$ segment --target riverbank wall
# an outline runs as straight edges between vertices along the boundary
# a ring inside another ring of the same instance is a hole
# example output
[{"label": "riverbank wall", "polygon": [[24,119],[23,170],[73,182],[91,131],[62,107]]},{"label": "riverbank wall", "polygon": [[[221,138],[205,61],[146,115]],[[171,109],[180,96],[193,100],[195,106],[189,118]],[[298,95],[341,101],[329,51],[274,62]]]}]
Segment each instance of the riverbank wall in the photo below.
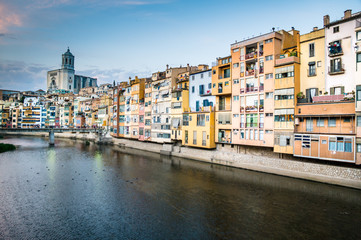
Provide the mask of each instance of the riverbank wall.
[{"label": "riverbank wall", "polygon": [[[194,160],[210,163],[262,172],[284,176],[320,182],[330,184],[354,188],[361,189],[361,167],[344,165],[340,166],[336,164],[328,164],[321,160],[318,162],[311,162],[300,159],[282,159],[266,152],[258,151],[254,150],[250,151],[245,151],[241,153],[230,147],[224,147],[212,150],[201,149],[181,146],[177,146],[172,144],[161,144],[149,142],[144,142],[128,139],[113,138],[109,136],[100,138],[94,133],[65,132],[67,133],[55,133],[55,138],[67,138],[94,142],[98,144],[107,144],[112,145],[115,150],[125,153],[145,155],[149,152],[165,155]],[[13,133],[9,132],[3,134],[14,135],[24,135],[31,136],[48,137],[48,133],[29,132],[19,133]]]}]

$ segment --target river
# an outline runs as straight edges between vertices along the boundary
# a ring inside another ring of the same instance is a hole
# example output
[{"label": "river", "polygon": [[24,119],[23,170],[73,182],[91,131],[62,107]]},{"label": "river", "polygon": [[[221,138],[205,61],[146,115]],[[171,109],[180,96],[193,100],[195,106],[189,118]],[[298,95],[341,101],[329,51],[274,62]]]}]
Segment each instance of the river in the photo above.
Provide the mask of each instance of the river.
[{"label": "river", "polygon": [[177,158],[163,157],[156,154],[128,155],[113,150],[111,146],[86,145],[82,142],[70,140],[56,140],[55,147],[48,147],[47,139],[31,137],[7,137],[0,141],[19,145],[17,151],[0,153],[0,239],[245,239],[361,239],[361,191],[353,189],[250,171]]}]

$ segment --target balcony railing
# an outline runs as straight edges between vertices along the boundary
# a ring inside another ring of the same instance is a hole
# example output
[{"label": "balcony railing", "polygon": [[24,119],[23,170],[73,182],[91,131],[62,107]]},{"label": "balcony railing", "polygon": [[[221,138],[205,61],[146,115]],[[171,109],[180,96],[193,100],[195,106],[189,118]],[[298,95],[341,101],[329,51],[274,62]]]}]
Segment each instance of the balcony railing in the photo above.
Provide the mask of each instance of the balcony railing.
[{"label": "balcony railing", "polygon": [[247,123],[246,126],[248,128],[254,128],[258,127],[258,124],[256,123]]},{"label": "balcony railing", "polygon": [[313,70],[308,69],[307,72],[308,77],[316,76],[316,69],[311,69]]},{"label": "balcony railing", "polygon": [[245,91],[245,89],[243,88],[240,89],[240,94],[243,94]]},{"label": "balcony railing", "polygon": [[240,112],[244,112],[245,108],[244,107],[240,107]]},{"label": "balcony railing", "polygon": [[259,72],[260,74],[264,73],[264,67],[260,67]]},{"label": "balcony railing", "polygon": [[258,106],[246,106],[245,110],[247,111],[245,112],[249,112],[258,111]]},{"label": "balcony railing", "polygon": [[330,75],[343,74],[345,72],[344,65],[345,64],[341,64],[341,66],[334,67],[330,67],[328,68],[328,72]]},{"label": "balcony railing", "polygon": [[252,76],[256,73],[255,72],[254,70],[249,70],[247,71],[246,72],[246,76]]},{"label": "balcony railing", "polygon": [[252,52],[247,54],[246,53],[245,58],[246,60],[251,59],[257,57],[257,52]]},{"label": "balcony railing", "polygon": [[247,94],[249,92],[257,92],[258,91],[258,87],[247,87],[246,90]]},{"label": "balcony railing", "polygon": [[260,85],[262,86],[259,86],[259,90],[261,93],[264,89],[264,85]]},{"label": "balcony railing", "polygon": [[244,123],[240,123],[240,128],[244,128],[245,126],[245,124]]},{"label": "balcony railing", "polygon": [[264,128],[264,123],[259,123],[259,128]]}]

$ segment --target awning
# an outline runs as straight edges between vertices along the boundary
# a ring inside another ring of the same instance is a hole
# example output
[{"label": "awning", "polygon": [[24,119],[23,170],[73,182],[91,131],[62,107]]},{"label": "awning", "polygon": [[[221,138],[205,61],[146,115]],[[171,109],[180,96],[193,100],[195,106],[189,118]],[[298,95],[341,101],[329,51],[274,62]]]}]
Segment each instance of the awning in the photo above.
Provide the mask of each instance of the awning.
[{"label": "awning", "polygon": [[294,114],[294,109],[277,109],[274,111],[274,115],[289,115]]}]

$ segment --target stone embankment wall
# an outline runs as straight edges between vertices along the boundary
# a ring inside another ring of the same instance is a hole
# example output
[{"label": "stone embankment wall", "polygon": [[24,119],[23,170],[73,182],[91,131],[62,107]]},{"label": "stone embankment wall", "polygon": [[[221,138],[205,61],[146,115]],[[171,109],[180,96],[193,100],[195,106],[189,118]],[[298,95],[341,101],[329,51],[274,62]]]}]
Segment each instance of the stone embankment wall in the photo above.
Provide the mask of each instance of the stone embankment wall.
[{"label": "stone embankment wall", "polygon": [[[106,144],[113,145],[114,149],[125,153],[145,155],[149,152],[178,157],[227,166],[257,171],[274,174],[326,183],[331,184],[361,189],[361,167],[355,167],[353,164],[352,167],[331,165],[323,162],[317,163],[298,160],[284,159],[279,158],[267,152],[258,151],[252,148],[250,152],[245,149],[241,151],[232,149],[228,147],[211,150],[200,149],[187,147],[177,146],[170,144],[160,144],[148,142],[143,142],[127,139],[120,139],[109,137],[104,137],[100,139],[95,133],[55,133],[55,137],[86,140],[95,142],[101,144]],[[16,135],[21,135],[40,136],[47,137],[48,133],[16,133]]]}]

